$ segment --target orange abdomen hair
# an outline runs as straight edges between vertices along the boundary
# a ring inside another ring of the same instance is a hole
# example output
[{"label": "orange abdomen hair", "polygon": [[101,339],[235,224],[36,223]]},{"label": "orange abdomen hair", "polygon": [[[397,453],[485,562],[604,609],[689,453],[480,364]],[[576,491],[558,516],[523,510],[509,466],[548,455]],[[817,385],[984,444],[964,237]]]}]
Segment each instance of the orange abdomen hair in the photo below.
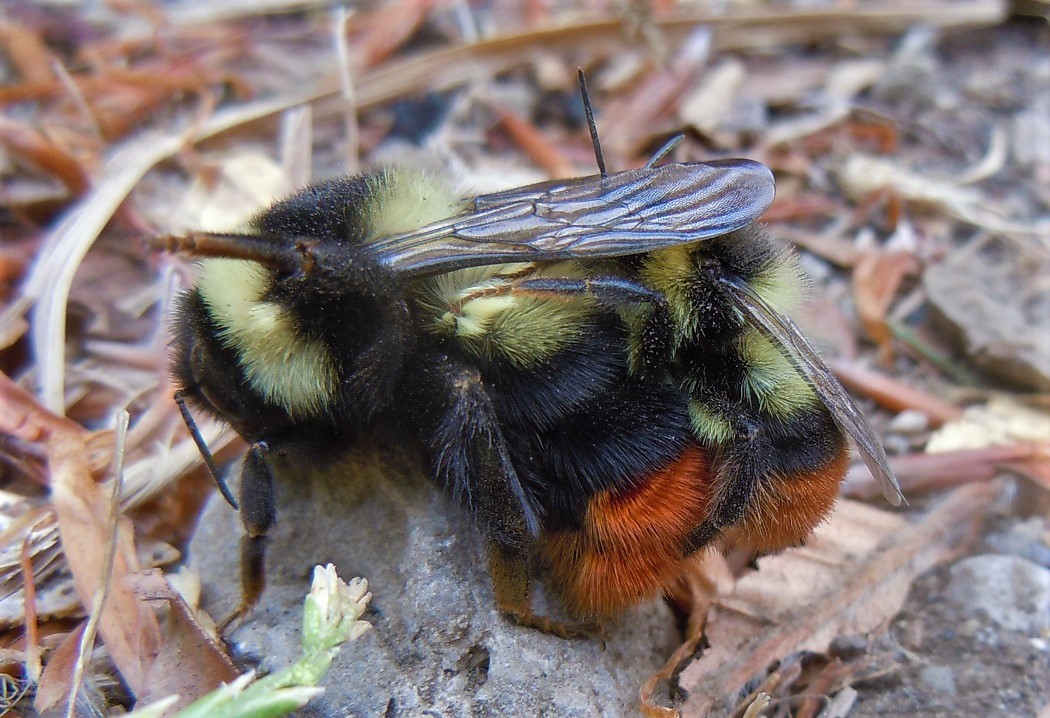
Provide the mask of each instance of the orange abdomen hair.
[{"label": "orange abdomen hair", "polygon": [[724,532],[728,542],[745,544],[757,553],[767,553],[798,545],[830,514],[849,463],[849,448],[843,440],[841,448],[832,460],[812,470],[784,476],[767,476],[758,485],[743,520]]},{"label": "orange abdomen hair", "polygon": [[[665,588],[677,578],[689,556],[690,534],[708,518],[714,489],[711,459],[703,449],[691,445],[671,464],[651,474],[623,494],[605,490],[591,499],[581,529],[545,534],[540,553],[549,585],[576,617],[604,618]],[[743,543],[756,552],[774,551],[799,544],[831,511],[848,464],[848,449],[843,441],[842,449],[825,465],[789,476],[765,476],[758,484],[742,520],[723,531],[727,541]]]},{"label": "orange abdomen hair", "polygon": [[621,493],[604,491],[591,498],[581,529],[549,533],[543,537],[540,558],[548,574],[547,583],[565,602],[568,609],[575,615],[596,618],[605,617],[654,593],[678,576],[690,533],[707,518],[711,494],[709,456],[697,446],[691,445],[672,464],[652,473],[629,490]]}]

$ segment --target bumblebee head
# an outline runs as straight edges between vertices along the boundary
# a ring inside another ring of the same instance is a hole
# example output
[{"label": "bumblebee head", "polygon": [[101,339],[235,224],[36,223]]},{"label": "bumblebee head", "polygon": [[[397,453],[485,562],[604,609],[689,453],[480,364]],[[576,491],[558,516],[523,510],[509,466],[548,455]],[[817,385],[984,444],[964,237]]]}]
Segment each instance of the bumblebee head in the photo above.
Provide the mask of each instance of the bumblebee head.
[{"label": "bumblebee head", "polygon": [[[199,305],[198,333],[215,335],[211,353],[227,354],[243,375],[243,381],[256,395],[295,418],[351,410],[368,413],[384,402],[386,376],[394,375],[403,357],[407,311],[405,300],[406,281],[375,260],[370,243],[377,238],[407,232],[456,213],[461,206],[452,191],[433,175],[387,169],[356,176],[332,179],[305,188],[254,217],[243,235],[212,235],[217,257],[203,259],[194,299]],[[207,235],[194,253],[207,255]]]}]

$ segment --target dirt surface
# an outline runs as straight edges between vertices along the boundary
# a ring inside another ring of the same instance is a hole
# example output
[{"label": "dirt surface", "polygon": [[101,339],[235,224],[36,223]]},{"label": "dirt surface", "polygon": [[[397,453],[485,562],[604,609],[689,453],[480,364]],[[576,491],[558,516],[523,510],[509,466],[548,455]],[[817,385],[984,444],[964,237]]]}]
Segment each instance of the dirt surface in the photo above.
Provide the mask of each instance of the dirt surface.
[{"label": "dirt surface", "polygon": [[[1001,607],[1044,618],[1042,627],[1014,631],[999,625],[979,610],[945,599],[956,565],[940,567],[922,576],[914,585],[905,605],[885,635],[876,640],[870,651],[872,663],[887,669],[882,676],[853,684],[860,694],[849,716],[863,718],[882,716],[1043,716],[1050,694],[1050,636],[1046,622],[1050,620],[1050,589],[1022,596],[1000,602]],[[1038,517],[1027,522],[1030,539],[1011,544],[1015,550],[1041,553],[1044,565],[1031,562],[1030,571],[1040,571],[1050,587],[1050,564],[1045,563],[1050,522]],[[1009,531],[1021,526],[1012,518],[1000,524]],[[1003,554],[993,554],[999,560],[1007,557]]]}]

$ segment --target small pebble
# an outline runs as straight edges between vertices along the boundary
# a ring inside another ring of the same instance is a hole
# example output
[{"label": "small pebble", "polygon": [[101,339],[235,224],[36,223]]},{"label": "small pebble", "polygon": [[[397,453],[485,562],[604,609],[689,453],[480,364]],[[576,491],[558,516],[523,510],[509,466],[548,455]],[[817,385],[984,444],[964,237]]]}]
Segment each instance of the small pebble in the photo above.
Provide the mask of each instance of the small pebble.
[{"label": "small pebble", "polygon": [[1050,570],[1050,522],[1040,517],[1033,517],[1024,521],[1013,524],[1003,531],[989,535],[986,540],[988,547],[996,553],[1013,555],[1021,557],[1038,564]]},{"label": "small pebble", "polygon": [[976,619],[970,618],[959,625],[958,632],[959,635],[965,638],[971,639],[977,636],[981,628],[981,623]]},{"label": "small pebble", "polygon": [[930,426],[930,420],[927,414],[918,410],[908,409],[897,414],[889,423],[887,428],[890,432],[905,436],[912,436],[923,433],[929,430]]},{"label": "small pebble", "polygon": [[951,668],[944,666],[929,665],[922,668],[919,673],[922,682],[929,688],[940,693],[952,695],[956,694],[957,690],[954,672]]},{"label": "small pebble", "polygon": [[922,619],[910,619],[900,621],[897,626],[897,638],[901,645],[911,650],[919,650],[922,646],[925,635],[925,628]]},{"label": "small pebble", "polygon": [[906,437],[893,433],[889,433],[884,438],[883,444],[887,454],[893,456],[905,454],[910,451],[910,442]]}]

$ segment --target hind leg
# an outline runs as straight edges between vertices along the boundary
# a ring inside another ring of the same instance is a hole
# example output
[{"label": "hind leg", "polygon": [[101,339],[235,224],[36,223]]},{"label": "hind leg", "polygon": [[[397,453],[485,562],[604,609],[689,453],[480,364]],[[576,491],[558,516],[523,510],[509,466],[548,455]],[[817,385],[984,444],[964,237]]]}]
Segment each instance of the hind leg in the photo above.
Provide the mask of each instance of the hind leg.
[{"label": "hind leg", "polygon": [[537,513],[521,483],[512,461],[499,421],[482,380],[476,371],[467,367],[446,364],[431,370],[423,383],[429,395],[421,400],[428,416],[427,438],[435,462],[434,473],[437,479],[468,511],[488,541],[488,557],[497,607],[505,615],[518,624],[566,638],[573,638],[594,635],[591,630],[535,613],[532,608],[532,587],[537,538],[541,529]]}]

